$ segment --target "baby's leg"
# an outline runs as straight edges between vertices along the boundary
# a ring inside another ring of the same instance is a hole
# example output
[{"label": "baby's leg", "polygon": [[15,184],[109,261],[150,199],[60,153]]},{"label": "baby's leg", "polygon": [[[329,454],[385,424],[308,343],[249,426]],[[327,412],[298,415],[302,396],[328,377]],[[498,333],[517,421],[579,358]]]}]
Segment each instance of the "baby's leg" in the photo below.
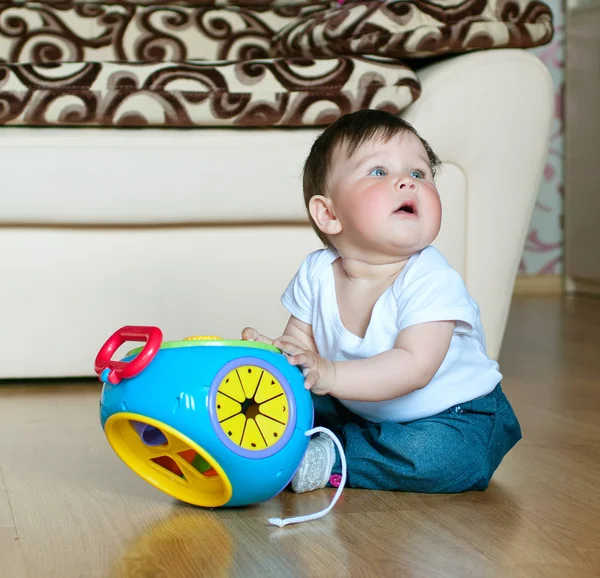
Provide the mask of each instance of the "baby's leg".
[{"label": "baby's leg", "polygon": [[336,436],[340,437],[343,426],[350,423],[356,423],[362,425],[367,423],[367,422],[349,410],[336,399],[328,395],[318,396],[313,394],[312,396],[314,411],[314,427],[320,426],[331,430]]},{"label": "baby's leg", "polygon": [[[521,438],[520,426],[508,401],[499,386],[492,393],[485,397],[461,405],[435,416],[404,424],[390,423],[375,424],[370,422],[348,423],[335,432],[340,438],[345,450],[348,467],[348,487],[432,493],[459,492],[470,490],[484,490],[503,457]],[[332,472],[340,474],[340,462],[338,457]]]},{"label": "baby's leg", "polygon": [[[336,458],[339,464],[339,456],[332,439],[328,436],[321,433],[311,439],[301,462],[291,481],[291,486],[294,492],[305,492],[325,487],[330,481]],[[343,434],[341,429],[350,423],[366,424],[364,420],[343,406],[338,400],[327,395],[319,396],[313,394],[314,420],[314,427],[320,426],[328,429],[341,439]]]}]

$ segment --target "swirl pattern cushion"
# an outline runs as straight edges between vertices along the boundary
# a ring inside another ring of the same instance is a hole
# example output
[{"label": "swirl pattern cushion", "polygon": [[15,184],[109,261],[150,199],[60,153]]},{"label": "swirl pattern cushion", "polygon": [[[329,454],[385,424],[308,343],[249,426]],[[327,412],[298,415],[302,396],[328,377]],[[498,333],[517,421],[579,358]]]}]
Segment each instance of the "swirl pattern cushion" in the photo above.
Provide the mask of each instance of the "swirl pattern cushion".
[{"label": "swirl pattern cushion", "polygon": [[420,85],[413,69],[400,60],[493,47],[526,47],[546,43],[552,38],[552,22],[549,8],[537,0],[441,0],[434,3],[421,0],[347,1],[342,7],[325,0],[107,0],[44,0],[40,2],[0,0],[0,124],[27,125],[176,126],[308,126],[328,124],[343,114],[363,108],[378,108],[397,114],[419,97]]},{"label": "swirl pattern cushion", "polygon": [[434,2],[427,0],[373,0],[369,2],[357,2],[303,16],[290,23],[275,36],[273,48],[274,55],[286,56],[328,57],[341,54],[346,55],[374,54],[394,58],[419,58],[493,48],[529,48],[550,42],[553,35],[552,15],[549,6],[537,0],[438,0]]},{"label": "swirl pattern cushion", "polygon": [[161,126],[300,126],[328,124],[340,115],[363,108],[381,109],[397,114],[419,95],[419,86],[414,72],[406,67],[373,59],[340,57],[320,60],[292,59],[253,60],[234,63],[220,62],[102,63],[98,62],[68,63],[50,65],[0,64],[0,124],[41,125]]},{"label": "swirl pattern cushion", "polygon": [[0,4],[0,62],[34,63],[97,61],[152,62],[197,60],[246,60],[272,57],[271,43],[273,35],[284,26],[295,21],[300,11],[289,7],[274,10],[169,4],[149,5],[64,2],[58,3],[41,3],[27,2],[23,4]]}]

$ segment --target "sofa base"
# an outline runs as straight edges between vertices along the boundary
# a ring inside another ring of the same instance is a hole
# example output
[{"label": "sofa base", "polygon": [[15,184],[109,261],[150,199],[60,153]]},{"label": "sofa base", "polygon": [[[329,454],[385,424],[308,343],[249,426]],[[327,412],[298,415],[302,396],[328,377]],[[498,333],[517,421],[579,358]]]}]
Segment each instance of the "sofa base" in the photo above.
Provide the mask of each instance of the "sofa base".
[{"label": "sofa base", "polygon": [[[162,329],[166,341],[193,335],[218,335],[236,340],[245,326],[254,326],[267,335],[279,336],[289,316],[280,303],[282,277],[291,279],[309,248],[318,249],[319,241],[309,226],[291,227],[230,227],[119,229],[0,228],[0,246],[11,253],[2,257],[4,282],[0,286],[0,316],[7,331],[0,332],[0,378],[20,378],[92,376],[95,357],[102,344],[115,330],[124,325],[156,325]],[[285,259],[271,259],[276,247],[278,255],[285,251]]]}]

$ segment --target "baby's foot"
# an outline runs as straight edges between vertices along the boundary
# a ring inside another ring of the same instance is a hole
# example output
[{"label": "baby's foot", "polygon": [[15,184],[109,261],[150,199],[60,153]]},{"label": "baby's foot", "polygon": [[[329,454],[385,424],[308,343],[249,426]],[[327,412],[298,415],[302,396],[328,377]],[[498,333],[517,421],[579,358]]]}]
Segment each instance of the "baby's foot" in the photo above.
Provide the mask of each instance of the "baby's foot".
[{"label": "baby's foot", "polygon": [[330,478],[332,469],[335,461],[335,449],[334,444],[331,438],[323,434],[319,434],[310,440],[307,450],[303,459],[291,482],[292,490],[297,493],[301,493],[318,489],[325,488]]}]

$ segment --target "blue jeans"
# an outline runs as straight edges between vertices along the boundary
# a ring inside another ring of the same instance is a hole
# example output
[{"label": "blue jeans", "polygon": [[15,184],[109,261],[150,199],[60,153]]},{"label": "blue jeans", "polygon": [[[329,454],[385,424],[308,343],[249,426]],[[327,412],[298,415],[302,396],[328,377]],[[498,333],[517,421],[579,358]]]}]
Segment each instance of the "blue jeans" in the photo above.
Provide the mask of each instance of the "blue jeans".
[{"label": "blue jeans", "polygon": [[[451,493],[486,489],[493,474],[506,454],[521,438],[521,429],[516,416],[499,384],[490,394],[449,409],[437,415],[405,423],[374,423],[363,419],[346,408],[336,399],[329,396],[313,396],[316,424],[332,430],[340,440],[345,451],[348,469],[348,487],[369,489],[429,493]],[[338,455],[332,474],[341,474],[341,463]]]}]

